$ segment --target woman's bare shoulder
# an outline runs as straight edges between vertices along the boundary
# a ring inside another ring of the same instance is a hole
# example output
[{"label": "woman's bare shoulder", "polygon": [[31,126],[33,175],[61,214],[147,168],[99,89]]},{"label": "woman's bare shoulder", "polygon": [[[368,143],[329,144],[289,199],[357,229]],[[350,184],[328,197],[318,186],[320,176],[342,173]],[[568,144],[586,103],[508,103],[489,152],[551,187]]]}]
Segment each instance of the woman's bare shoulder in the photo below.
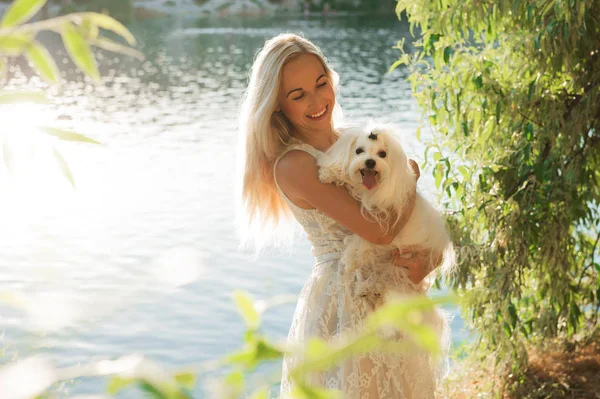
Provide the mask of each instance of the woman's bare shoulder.
[{"label": "woman's bare shoulder", "polygon": [[298,181],[298,179],[318,179],[316,160],[314,156],[304,151],[292,149],[282,155],[277,164],[275,170],[279,181]]}]

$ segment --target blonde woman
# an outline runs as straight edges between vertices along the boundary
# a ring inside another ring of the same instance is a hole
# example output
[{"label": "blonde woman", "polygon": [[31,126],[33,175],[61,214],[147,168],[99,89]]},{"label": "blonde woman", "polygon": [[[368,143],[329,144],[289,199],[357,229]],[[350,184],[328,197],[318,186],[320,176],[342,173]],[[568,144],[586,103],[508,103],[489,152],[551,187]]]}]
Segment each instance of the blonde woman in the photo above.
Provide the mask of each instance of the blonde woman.
[{"label": "blonde woman", "polygon": [[[301,292],[288,337],[288,344],[303,342],[311,336],[329,338],[345,330],[359,328],[365,312],[351,297],[341,284],[339,261],[345,235],[354,233],[375,244],[389,244],[405,223],[414,205],[414,199],[390,232],[361,214],[360,205],[344,188],[319,182],[315,158],[328,149],[344,131],[341,127],[342,110],[336,100],[338,76],[315,45],[303,37],[291,34],[282,34],[267,41],[255,58],[241,113],[238,162],[238,226],[244,243],[253,243],[259,249],[268,243],[284,243],[291,238],[290,216],[294,217],[303,228],[312,246],[315,263],[311,273]],[[400,355],[379,356],[374,354],[353,358],[332,369],[314,376],[312,382],[323,387],[341,389],[347,399],[384,398],[432,398],[434,388],[427,365],[410,364]],[[408,268],[411,280],[417,284],[425,277],[428,254],[416,250],[410,259],[394,256],[394,264]],[[289,398],[292,386],[288,373],[299,359],[285,357],[283,365],[281,397]]]}]

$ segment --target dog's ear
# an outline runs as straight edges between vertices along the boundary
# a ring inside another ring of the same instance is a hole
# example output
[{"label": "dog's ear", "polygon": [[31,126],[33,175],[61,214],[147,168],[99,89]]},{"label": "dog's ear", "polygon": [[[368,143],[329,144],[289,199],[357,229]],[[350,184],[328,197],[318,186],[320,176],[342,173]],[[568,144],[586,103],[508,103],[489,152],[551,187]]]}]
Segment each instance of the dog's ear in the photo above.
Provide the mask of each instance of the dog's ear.
[{"label": "dog's ear", "polygon": [[404,151],[397,137],[389,131],[381,132],[384,137],[386,145],[388,156],[392,167],[397,168],[396,170],[400,173],[399,177],[404,178],[410,177],[415,178],[414,172],[410,164],[409,165],[408,157]]},{"label": "dog's ear", "polygon": [[345,182],[349,180],[349,171],[348,171],[354,152],[354,148],[357,138],[355,135],[348,133],[340,135],[340,136],[336,142],[327,152],[316,161],[319,167],[319,180],[325,183],[340,182]]},{"label": "dog's ear", "polygon": [[408,158],[399,141],[392,131],[386,129],[381,131],[379,136],[384,140],[387,153],[386,159],[391,170],[391,174],[392,178],[385,185],[385,198],[389,199],[393,199],[393,205],[403,208],[408,200],[410,193],[414,192],[416,185],[416,179],[413,171],[408,161]]}]

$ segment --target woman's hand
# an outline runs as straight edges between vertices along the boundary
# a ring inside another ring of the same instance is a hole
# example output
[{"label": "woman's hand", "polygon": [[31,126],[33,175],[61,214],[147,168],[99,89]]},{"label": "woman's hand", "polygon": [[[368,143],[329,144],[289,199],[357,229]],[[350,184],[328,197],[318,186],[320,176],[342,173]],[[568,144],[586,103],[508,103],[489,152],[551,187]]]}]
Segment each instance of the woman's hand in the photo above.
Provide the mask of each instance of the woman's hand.
[{"label": "woman's hand", "polygon": [[420,170],[418,165],[416,161],[412,159],[409,159],[408,161],[410,166],[415,174],[416,180],[417,182],[420,177]]},{"label": "woman's hand", "polygon": [[392,250],[393,264],[398,267],[405,267],[408,271],[408,277],[414,284],[418,284],[430,273],[441,264],[443,258],[441,253],[437,254],[433,253],[431,250],[417,246],[410,246]]}]

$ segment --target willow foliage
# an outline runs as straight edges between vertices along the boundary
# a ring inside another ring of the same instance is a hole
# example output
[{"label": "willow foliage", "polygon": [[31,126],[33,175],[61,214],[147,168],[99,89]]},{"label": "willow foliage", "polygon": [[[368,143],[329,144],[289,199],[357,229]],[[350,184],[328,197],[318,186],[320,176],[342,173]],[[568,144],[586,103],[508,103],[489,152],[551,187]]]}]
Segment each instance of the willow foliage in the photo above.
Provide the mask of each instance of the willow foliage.
[{"label": "willow foliage", "polygon": [[432,171],[448,205],[454,210],[452,220],[455,240],[459,247],[459,271],[450,283],[464,294],[463,314],[480,334],[479,348],[497,351],[501,360],[511,353],[515,365],[522,365],[526,358],[523,344],[557,336],[569,337],[575,333],[597,328],[600,303],[600,221],[599,210],[600,186],[600,2],[596,0],[483,0],[399,0],[396,10],[400,18],[407,16],[413,33],[417,27],[420,32],[413,52],[403,54],[394,67],[405,63],[411,70],[410,79],[415,95],[435,133],[427,149],[433,153]]}]

